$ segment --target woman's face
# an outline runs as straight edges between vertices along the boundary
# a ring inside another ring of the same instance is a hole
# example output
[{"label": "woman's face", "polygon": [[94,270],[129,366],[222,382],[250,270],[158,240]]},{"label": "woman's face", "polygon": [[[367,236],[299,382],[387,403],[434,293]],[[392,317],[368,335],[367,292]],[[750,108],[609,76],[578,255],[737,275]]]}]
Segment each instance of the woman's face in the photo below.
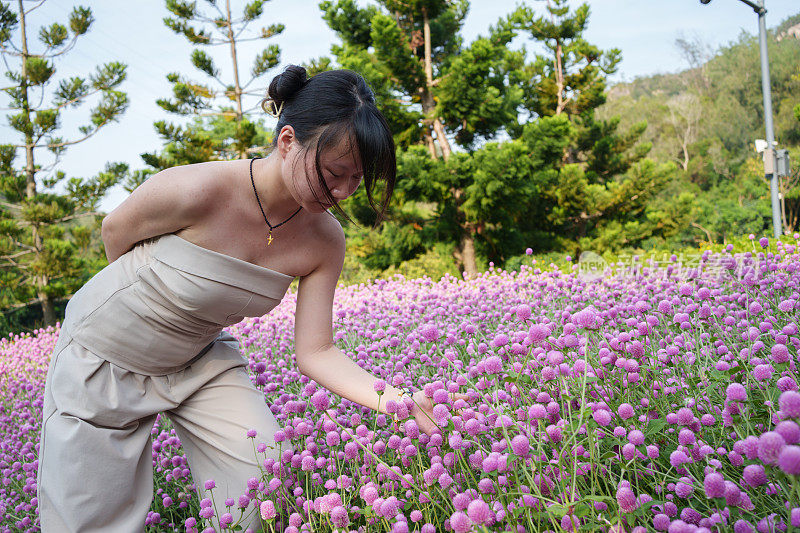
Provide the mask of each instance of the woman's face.
[{"label": "woman's face", "polygon": [[[295,139],[283,160],[282,169],[285,183],[296,201],[304,208],[311,212],[322,212],[331,207],[319,181],[315,163],[315,147],[305,151]],[[358,160],[357,148],[352,151],[349,143],[345,139],[336,146],[320,154],[320,164],[323,178],[336,203],[340,202],[353,194],[361,183],[363,176]]]}]

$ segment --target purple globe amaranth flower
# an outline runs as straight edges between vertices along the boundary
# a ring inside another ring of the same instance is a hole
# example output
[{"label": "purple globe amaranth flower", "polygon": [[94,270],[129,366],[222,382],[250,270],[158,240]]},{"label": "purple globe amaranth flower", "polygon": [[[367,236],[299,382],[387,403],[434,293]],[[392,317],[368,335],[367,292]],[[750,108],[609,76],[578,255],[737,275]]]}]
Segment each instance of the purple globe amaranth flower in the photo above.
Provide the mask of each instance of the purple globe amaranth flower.
[{"label": "purple globe amaranth flower", "polygon": [[780,344],[774,344],[771,349],[771,356],[772,360],[776,363],[785,363],[789,361],[790,357],[788,349],[786,345]]},{"label": "purple globe amaranth flower", "polygon": [[737,485],[731,481],[725,480],[725,493],[724,497],[728,506],[735,507],[739,505],[741,498],[741,492]]},{"label": "purple globe amaranth flower", "polygon": [[793,378],[789,376],[783,376],[777,380],[777,388],[783,392],[790,391],[797,391],[798,389],[797,384]]},{"label": "purple globe amaranth flower", "polygon": [[311,402],[317,410],[323,411],[327,409],[330,405],[330,399],[328,395],[327,391],[320,389],[311,396]]},{"label": "purple globe amaranth flower", "polygon": [[440,336],[438,327],[434,324],[426,324],[419,329],[419,334],[428,342],[433,342],[437,340]]},{"label": "purple globe amaranth flower", "polygon": [[784,391],[779,398],[779,406],[781,411],[789,418],[800,418],[800,393],[793,391]]},{"label": "purple globe amaranth flower", "polygon": [[632,405],[628,403],[622,403],[618,408],[617,413],[620,417],[624,419],[628,419],[634,416],[634,409]]},{"label": "purple globe amaranth flower", "polygon": [[742,384],[738,383],[730,383],[726,389],[726,399],[729,401],[737,400],[735,401],[747,401],[747,392],[745,388]]},{"label": "purple globe amaranth flower", "polygon": [[746,466],[743,471],[743,476],[746,482],[752,487],[757,487],[767,483],[767,479],[764,467],[762,465],[752,464]]},{"label": "purple globe amaranth flower", "polygon": [[277,515],[276,510],[274,504],[271,500],[266,500],[260,503],[260,511],[261,517],[265,520],[269,520],[274,519]]},{"label": "purple globe amaranth flower", "polygon": [[759,239],[759,243],[762,248],[766,249],[769,245],[769,240],[767,237],[763,237]]},{"label": "purple globe amaranth flower", "polygon": [[472,522],[476,524],[485,524],[489,521],[491,514],[491,510],[488,504],[482,498],[477,498],[470,502],[467,507],[467,515]]},{"label": "purple globe amaranth flower", "polygon": [[722,475],[716,472],[707,474],[704,480],[704,488],[707,498],[720,498],[724,497],[725,491],[725,481]]},{"label": "purple globe amaranth flower", "polygon": [[758,456],[765,464],[774,464],[776,461],[781,450],[786,444],[784,438],[778,433],[774,431],[769,431],[762,434],[758,440]]},{"label": "purple globe amaranth flower", "polygon": [[751,523],[743,519],[738,519],[734,524],[733,529],[734,533],[753,533],[755,530]]},{"label": "purple globe amaranth flower", "polygon": [[677,419],[679,424],[686,426],[690,425],[694,420],[694,414],[690,408],[686,407],[681,407],[677,412]]},{"label": "purple globe amaranth flower", "polygon": [[484,368],[487,374],[498,374],[502,369],[502,360],[499,356],[493,355],[488,357],[484,361]]},{"label": "purple globe amaranth flower", "polygon": [[631,430],[628,434],[628,442],[636,446],[644,444],[645,438],[644,433],[639,430]]},{"label": "purple globe amaranth flower", "polygon": [[676,450],[671,452],[669,461],[672,466],[676,468],[683,464],[692,462],[685,452],[681,450]]},{"label": "purple globe amaranth flower", "polygon": [[652,522],[654,528],[658,531],[667,531],[671,522],[669,516],[663,513],[659,513],[654,516]]},{"label": "purple globe amaranth flower", "polygon": [[468,515],[461,511],[457,511],[450,516],[450,524],[452,528],[455,533],[468,533],[472,526],[472,523]]},{"label": "purple globe amaranth flower", "polygon": [[539,342],[548,338],[551,334],[550,328],[545,325],[535,324],[530,327],[528,334],[528,337],[531,342]]},{"label": "purple globe amaranth flower", "polygon": [[333,507],[330,511],[330,518],[334,525],[338,528],[345,528],[350,522],[348,515],[347,509],[341,505]]},{"label": "purple globe amaranth flower", "polygon": [[620,487],[616,493],[616,499],[622,512],[631,513],[637,509],[639,505],[635,495],[629,487]]},{"label": "purple globe amaranth flower", "polygon": [[786,474],[794,476],[800,475],[800,446],[792,445],[786,445],[780,450],[777,460],[778,467]]},{"label": "purple globe amaranth flower", "polygon": [[524,435],[517,435],[512,439],[511,446],[513,451],[515,455],[522,456],[527,456],[530,450],[530,445],[528,437]]},{"label": "purple globe amaranth flower", "polygon": [[759,364],[753,369],[752,374],[754,378],[758,381],[765,381],[771,379],[773,373],[773,369],[771,365],[767,364]]},{"label": "purple globe amaranth flower", "polygon": [[611,414],[605,409],[599,409],[593,412],[592,416],[595,422],[601,426],[608,426],[611,422]]},{"label": "purple globe amaranth flower", "polygon": [[509,339],[507,335],[503,333],[498,333],[493,339],[491,344],[495,347],[501,347],[506,345],[509,343]]},{"label": "purple globe amaranth flower", "polygon": [[676,483],[675,490],[676,495],[681,498],[688,498],[693,492],[694,488],[691,482],[680,481]]},{"label": "purple globe amaranth flower", "polygon": [[776,425],[774,430],[782,436],[787,444],[795,444],[800,442],[800,426],[792,420],[784,420]]},{"label": "purple globe amaranth flower", "polygon": [[532,311],[530,306],[526,304],[522,304],[516,307],[515,313],[518,319],[524,321],[531,317]]},{"label": "purple globe amaranth flower", "polygon": [[691,429],[687,428],[682,428],[679,433],[679,443],[685,446],[688,446],[696,442],[696,438],[695,434]]},{"label": "purple globe amaranth flower", "polygon": [[589,306],[575,314],[572,318],[572,322],[578,326],[584,328],[590,328],[594,327],[596,319],[596,313],[593,307]]}]

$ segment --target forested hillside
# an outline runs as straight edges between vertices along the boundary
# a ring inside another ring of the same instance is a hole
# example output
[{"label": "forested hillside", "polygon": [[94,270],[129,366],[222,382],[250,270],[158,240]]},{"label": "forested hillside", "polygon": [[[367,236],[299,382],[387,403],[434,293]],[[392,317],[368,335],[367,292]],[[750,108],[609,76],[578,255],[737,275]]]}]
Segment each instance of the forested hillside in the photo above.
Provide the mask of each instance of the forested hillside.
[{"label": "forested hillside", "polygon": [[[763,179],[763,163],[754,148],[754,140],[765,137],[758,36],[743,32],[737,40],[713,52],[698,39],[678,39],[676,44],[683,53],[689,68],[679,73],[650,76],[610,87],[606,104],[597,109],[601,117],[620,116],[623,130],[643,120],[648,122],[642,138],[653,145],[650,157],[662,161],[673,161],[680,167],[672,184],[656,200],[668,204],[669,198],[683,191],[689,191],[698,198],[689,218],[691,226],[675,236],[681,240],[704,238],[718,243],[731,236],[768,230],[771,223],[767,219],[770,211],[768,183]],[[769,33],[768,49],[770,61],[775,137],[779,147],[790,149],[794,170],[800,157],[800,43],[797,37],[800,18],[800,13],[784,21]],[[800,204],[796,169],[795,175],[782,183],[786,194],[786,225],[791,232],[799,229]]]}]

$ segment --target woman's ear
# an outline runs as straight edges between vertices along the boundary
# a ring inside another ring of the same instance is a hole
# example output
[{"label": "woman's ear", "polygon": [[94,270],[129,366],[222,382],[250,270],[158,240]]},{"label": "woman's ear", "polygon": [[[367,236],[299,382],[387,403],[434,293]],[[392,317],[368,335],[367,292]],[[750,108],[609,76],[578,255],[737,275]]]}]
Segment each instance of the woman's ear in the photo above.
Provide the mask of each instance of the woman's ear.
[{"label": "woman's ear", "polygon": [[283,159],[290,152],[293,146],[297,141],[293,127],[289,125],[285,125],[278,134],[277,147],[280,155]]}]

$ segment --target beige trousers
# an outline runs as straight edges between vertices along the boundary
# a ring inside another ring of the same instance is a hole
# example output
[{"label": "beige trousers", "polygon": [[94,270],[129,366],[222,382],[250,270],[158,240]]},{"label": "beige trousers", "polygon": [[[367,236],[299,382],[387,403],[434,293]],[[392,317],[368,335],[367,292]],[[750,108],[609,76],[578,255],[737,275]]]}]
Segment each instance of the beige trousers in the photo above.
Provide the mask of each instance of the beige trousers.
[{"label": "beige trousers", "polygon": [[[213,491],[218,513],[227,512],[223,501],[229,496],[236,500],[234,518],[238,517],[238,497],[247,492],[247,479],[260,476],[252,440],[246,437],[247,430],[256,429],[255,443],[267,443],[267,457],[278,458],[279,448],[272,438],[278,426],[261,393],[250,381],[245,360],[234,337],[223,332],[185,368],[174,373],[159,376],[133,373],[105,360],[74,341],[67,330],[62,330],[54,349],[46,379],[37,478],[37,495],[42,533],[100,532],[115,533],[141,532],[154,495],[151,433],[157,414],[162,412],[169,417],[182,444],[200,498],[210,496],[204,488],[205,480],[214,479],[217,486]],[[243,527],[258,531],[259,515],[253,501],[246,510],[251,518]],[[214,516],[212,525],[219,531],[218,516]]]}]

